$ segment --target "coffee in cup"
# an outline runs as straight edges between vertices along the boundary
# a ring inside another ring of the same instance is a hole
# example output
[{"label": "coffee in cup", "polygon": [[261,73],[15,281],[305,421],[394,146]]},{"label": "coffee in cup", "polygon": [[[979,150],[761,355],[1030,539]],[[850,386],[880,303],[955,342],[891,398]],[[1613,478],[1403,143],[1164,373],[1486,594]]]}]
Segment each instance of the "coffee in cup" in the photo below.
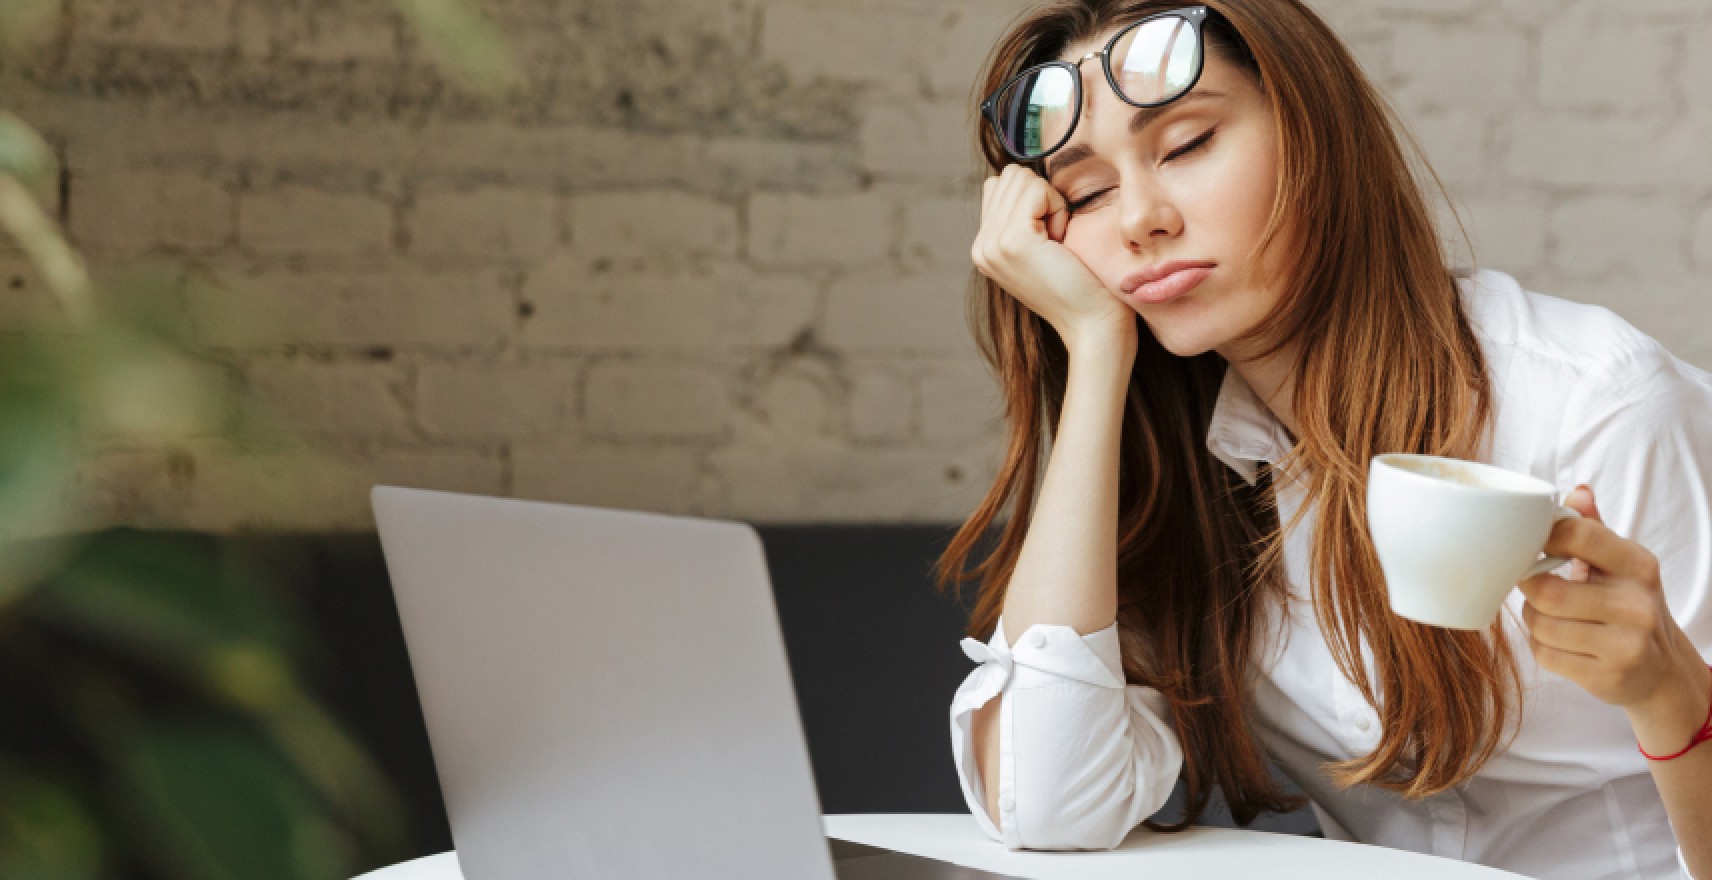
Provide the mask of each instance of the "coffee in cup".
[{"label": "coffee in cup", "polygon": [[1391,610],[1406,618],[1435,626],[1481,631],[1491,624],[1511,589],[1523,580],[1566,564],[1568,558],[1542,557],[1542,549],[1556,521],[1580,514],[1558,503],[1554,486],[1543,479],[1482,463],[1430,455],[1391,453],[1374,456],[1370,462],[1366,519],[1386,582]]}]

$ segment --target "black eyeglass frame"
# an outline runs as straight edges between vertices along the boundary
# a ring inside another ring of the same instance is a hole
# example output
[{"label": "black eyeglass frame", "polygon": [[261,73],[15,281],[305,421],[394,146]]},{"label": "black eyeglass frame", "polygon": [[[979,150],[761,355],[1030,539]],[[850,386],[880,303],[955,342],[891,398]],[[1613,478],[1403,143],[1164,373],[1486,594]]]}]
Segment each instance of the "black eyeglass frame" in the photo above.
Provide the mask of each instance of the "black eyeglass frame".
[{"label": "black eyeglass frame", "polygon": [[[1073,135],[1081,117],[1083,100],[1080,65],[1087,60],[1099,55],[1104,74],[1115,95],[1129,105],[1140,108],[1161,106],[1176,100],[1193,89],[1204,71],[1206,49],[1202,33],[1209,9],[1206,5],[1195,5],[1149,15],[1130,24],[1115,34],[1100,50],[1086,54],[1074,62],[1055,60],[1033,65],[1012,77],[985,99],[980,106],[982,114],[992,126],[1002,149],[1019,163],[1034,163],[1036,171],[1044,175],[1044,160],[1066,144]],[[1176,94],[1161,101],[1139,102],[1131,100],[1120,88],[1111,67],[1111,49],[1133,30],[1157,19],[1174,16],[1185,19],[1192,27],[1196,43],[1195,68],[1187,86]],[[1038,155],[1030,156],[1020,155],[1011,148],[998,116],[997,99],[1025,76],[1036,74],[1050,67],[1067,68],[1072,78],[1074,111],[1069,128],[1058,143]]]}]

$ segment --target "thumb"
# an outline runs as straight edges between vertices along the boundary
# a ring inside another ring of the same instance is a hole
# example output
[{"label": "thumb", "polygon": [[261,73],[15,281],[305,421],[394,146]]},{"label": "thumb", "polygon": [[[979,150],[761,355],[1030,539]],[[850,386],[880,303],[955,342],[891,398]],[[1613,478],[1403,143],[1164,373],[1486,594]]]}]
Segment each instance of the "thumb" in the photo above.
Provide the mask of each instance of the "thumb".
[{"label": "thumb", "polygon": [[1584,517],[1602,522],[1595,501],[1592,489],[1585,484],[1580,484],[1565,497],[1564,505],[1574,509]]}]

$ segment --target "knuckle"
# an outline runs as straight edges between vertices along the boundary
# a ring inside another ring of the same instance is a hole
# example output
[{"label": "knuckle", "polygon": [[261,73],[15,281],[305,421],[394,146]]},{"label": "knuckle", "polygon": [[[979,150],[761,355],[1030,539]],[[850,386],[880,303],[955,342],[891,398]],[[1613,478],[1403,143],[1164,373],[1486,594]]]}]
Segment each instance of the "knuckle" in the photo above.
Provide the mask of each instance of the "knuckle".
[{"label": "knuckle", "polygon": [[1641,568],[1643,576],[1649,584],[1658,584],[1661,580],[1661,571],[1659,562],[1655,554],[1642,548],[1642,563]]},{"label": "knuckle", "polygon": [[1026,244],[1026,239],[1014,231],[1007,231],[999,236],[996,244],[997,254],[1007,258],[1014,257],[1024,252]]}]

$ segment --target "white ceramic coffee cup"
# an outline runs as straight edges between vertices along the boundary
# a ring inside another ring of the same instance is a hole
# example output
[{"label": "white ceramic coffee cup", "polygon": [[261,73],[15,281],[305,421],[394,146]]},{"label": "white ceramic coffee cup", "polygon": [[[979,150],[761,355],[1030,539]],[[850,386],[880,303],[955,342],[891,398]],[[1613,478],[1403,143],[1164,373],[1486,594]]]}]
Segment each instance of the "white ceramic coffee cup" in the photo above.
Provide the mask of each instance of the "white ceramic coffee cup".
[{"label": "white ceramic coffee cup", "polygon": [[1540,555],[1556,521],[1581,514],[1557,502],[1555,487],[1545,480],[1487,464],[1437,456],[1396,453],[1375,455],[1370,462],[1367,496],[1368,525],[1387,584],[1392,611],[1406,618],[1435,626],[1481,631],[1491,624],[1510,591],[1521,581],[1565,564],[1569,559]]}]

